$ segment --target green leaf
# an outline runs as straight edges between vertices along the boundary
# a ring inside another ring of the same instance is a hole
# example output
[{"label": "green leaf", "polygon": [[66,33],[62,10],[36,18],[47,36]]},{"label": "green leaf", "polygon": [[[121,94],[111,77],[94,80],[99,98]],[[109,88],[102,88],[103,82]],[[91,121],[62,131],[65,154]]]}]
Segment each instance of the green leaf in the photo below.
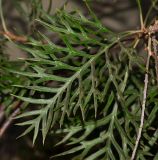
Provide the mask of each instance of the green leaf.
[{"label": "green leaf", "polygon": [[13,85],[13,86],[21,88],[25,88],[31,90],[40,91],[38,92],[43,92],[54,93],[58,92],[58,88],[52,88],[40,86],[27,86],[17,85]]},{"label": "green leaf", "polygon": [[36,99],[24,97],[13,95],[11,95],[23,101],[28,102],[34,104],[47,104],[51,102],[51,100],[49,99]]}]

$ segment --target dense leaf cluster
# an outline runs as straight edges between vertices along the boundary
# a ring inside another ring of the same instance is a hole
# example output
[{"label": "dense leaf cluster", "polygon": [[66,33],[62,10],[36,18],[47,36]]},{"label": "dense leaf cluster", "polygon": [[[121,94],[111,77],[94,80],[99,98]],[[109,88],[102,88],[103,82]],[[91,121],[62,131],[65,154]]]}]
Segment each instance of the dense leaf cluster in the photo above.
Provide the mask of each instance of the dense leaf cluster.
[{"label": "dense leaf cluster", "polygon": [[[146,73],[145,65],[146,59],[148,53],[141,53],[141,43],[135,48],[135,32],[127,32],[119,34],[115,34],[105,27],[100,22],[91,10],[86,2],[90,12],[92,19],[88,19],[84,15],[77,11],[69,13],[62,9],[58,11],[55,15],[51,16],[41,10],[41,18],[36,21],[54,35],[58,37],[58,42],[53,42],[51,35],[47,36],[39,31],[38,38],[29,37],[29,41],[23,45],[18,46],[31,55],[23,61],[25,67],[21,69],[4,66],[9,74],[14,74],[18,77],[8,77],[10,81],[14,78],[22,81],[13,80],[14,88],[19,92],[12,92],[13,97],[26,102],[25,105],[24,113],[20,114],[17,118],[24,118],[24,122],[19,123],[18,125],[28,127],[21,136],[33,131],[33,144],[37,138],[38,134],[42,133],[44,143],[47,135],[55,135],[64,133],[64,137],[57,145],[64,143],[68,145],[70,149],[55,156],[58,156],[70,154],[74,154],[74,159],[95,160],[114,159],[130,159],[136,140],[141,118],[141,108],[143,99],[144,77]],[[144,124],[140,142],[136,157],[141,160],[158,158],[157,149],[158,132],[157,127],[157,121],[158,103],[157,99],[158,93],[154,63],[154,59],[150,58],[149,79]],[[0,83],[0,87],[3,87],[4,83]],[[6,76],[3,75],[2,82]],[[29,109],[25,108],[28,105]]]}]

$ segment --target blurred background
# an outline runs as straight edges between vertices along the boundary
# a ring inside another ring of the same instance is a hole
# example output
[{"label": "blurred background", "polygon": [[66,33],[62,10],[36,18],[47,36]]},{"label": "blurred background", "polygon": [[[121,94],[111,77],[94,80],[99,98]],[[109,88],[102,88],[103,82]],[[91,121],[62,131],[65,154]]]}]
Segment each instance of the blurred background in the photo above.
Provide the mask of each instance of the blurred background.
[{"label": "blurred background", "polygon": [[[57,141],[56,137],[49,137],[44,146],[39,142],[33,147],[32,144],[31,136],[26,136],[19,139],[16,139],[22,132],[21,128],[17,127],[13,124],[7,129],[4,135],[0,139],[0,160],[47,160],[51,156],[60,151],[64,151],[64,146],[57,147],[53,148],[53,144]],[[135,0],[93,0],[91,3],[91,7],[96,15],[98,16],[102,23],[113,31],[117,33],[123,31],[139,29],[140,28],[139,15],[136,2]],[[11,32],[16,33],[20,35],[32,35],[33,23],[34,19],[38,17],[38,13],[33,13],[33,5],[31,5],[31,0],[3,0],[3,9],[5,20],[7,27]],[[4,48],[6,54],[8,54],[11,61],[15,60],[19,58],[27,57],[27,54],[17,48],[15,44],[11,42],[7,42]],[[54,14],[56,11],[58,9],[64,5],[66,1],[64,0],[47,0],[42,0],[42,4],[45,10],[49,10],[50,14]],[[67,0],[66,10],[69,12],[77,9],[81,11],[88,17],[88,11],[83,1],[81,0]],[[150,5],[151,0],[145,0],[142,5],[143,9],[143,14],[145,15]],[[33,16],[31,18],[26,16],[27,11]],[[0,21],[0,31],[2,31],[2,25]],[[71,157],[66,158],[71,160]]]}]

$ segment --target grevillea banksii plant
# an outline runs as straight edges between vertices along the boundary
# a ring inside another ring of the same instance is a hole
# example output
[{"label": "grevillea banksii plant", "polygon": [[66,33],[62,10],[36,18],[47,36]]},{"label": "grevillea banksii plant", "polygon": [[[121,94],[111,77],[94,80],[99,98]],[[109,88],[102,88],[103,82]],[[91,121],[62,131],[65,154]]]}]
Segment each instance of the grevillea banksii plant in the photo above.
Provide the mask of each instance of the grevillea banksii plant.
[{"label": "grevillea banksii plant", "polygon": [[[24,64],[22,68],[14,67],[2,64],[3,71],[7,72],[12,86],[9,92],[12,96],[8,103],[3,103],[7,110],[13,101],[19,104],[18,111],[12,116],[18,118],[25,120],[17,125],[27,127],[21,137],[33,131],[33,143],[35,143],[38,135],[42,132],[42,142],[44,143],[47,136],[56,136],[60,134],[64,135],[63,139],[56,145],[67,144],[69,149],[54,156],[65,156],[72,153],[74,160],[93,160],[118,159],[122,160],[127,159],[139,159],[143,160],[148,159],[158,160],[157,146],[158,134],[157,122],[158,104],[158,77],[157,38],[158,25],[157,21],[151,23],[149,19],[153,9],[156,8],[157,0],[151,0],[151,6],[145,18],[142,16],[141,1],[137,0],[141,25],[139,30],[128,31],[120,33],[114,33],[108,28],[104,26],[91,9],[89,2],[85,1],[87,7],[92,18],[88,18],[78,11],[68,12],[63,8],[59,10],[52,16],[39,7],[37,12],[41,15],[37,17],[35,24],[44,28],[50,33],[58,37],[58,41],[54,42],[50,37],[40,31],[34,36],[28,36],[27,38],[16,36],[5,30],[2,35],[6,36],[8,39],[23,42],[17,46],[29,54],[29,57],[18,62]],[[11,78],[12,74],[16,75],[15,80]],[[7,76],[3,74],[2,77]]]}]

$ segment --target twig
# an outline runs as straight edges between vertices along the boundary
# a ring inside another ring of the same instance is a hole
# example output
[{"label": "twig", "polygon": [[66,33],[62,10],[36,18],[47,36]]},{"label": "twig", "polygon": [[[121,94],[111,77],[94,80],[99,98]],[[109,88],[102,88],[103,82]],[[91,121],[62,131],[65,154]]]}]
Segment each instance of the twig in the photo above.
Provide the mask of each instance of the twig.
[{"label": "twig", "polygon": [[145,17],[144,24],[146,25],[152,11],[153,11],[154,5],[155,7],[158,2],[158,0],[153,1],[151,2],[152,4],[148,10],[148,11]]},{"label": "twig", "polygon": [[14,117],[20,112],[20,108],[17,108],[11,115],[9,118],[8,120],[7,118],[7,120],[4,124],[0,130],[0,139],[4,134],[5,132],[12,122]]},{"label": "twig", "polygon": [[0,129],[0,139],[4,134],[5,132],[13,121],[13,119],[16,115],[20,113],[20,106],[21,102],[19,101],[14,101],[12,105],[12,109],[14,110],[7,120],[6,120]]},{"label": "twig", "polygon": [[3,28],[6,33],[8,31],[5,23],[3,12],[2,7],[3,9],[2,4],[2,0],[0,0],[0,16]]},{"label": "twig", "polygon": [[158,64],[157,51],[157,47],[156,36],[154,36],[156,35],[152,36],[152,41],[154,53],[155,65],[156,74],[157,84],[158,86]]},{"label": "twig", "polygon": [[151,48],[151,37],[149,37],[148,42],[148,55],[146,65],[146,71],[144,83],[143,99],[142,107],[141,116],[141,120],[138,132],[136,141],[133,152],[132,153],[131,160],[134,160],[135,158],[138,147],[138,143],[139,144],[142,133],[142,131],[144,123],[144,117],[145,113],[146,99],[147,95],[148,81],[148,74],[149,68],[150,56],[152,55]]},{"label": "twig", "polygon": [[141,28],[142,30],[145,26],[144,25],[143,19],[143,15],[141,6],[140,2],[141,4],[140,0],[137,0],[138,7],[139,11],[140,18]]},{"label": "twig", "polygon": [[20,42],[26,42],[27,40],[27,38],[23,36],[18,36],[14,34],[9,31],[8,30],[6,26],[6,24],[4,18],[3,12],[2,7],[3,9],[2,4],[2,0],[0,0],[0,17],[2,24],[3,30],[5,31],[0,31],[0,35],[2,35],[8,38],[8,39]]},{"label": "twig", "polygon": [[27,38],[24,36],[19,36],[14,34],[9,31],[4,31],[6,32],[0,31],[0,35],[2,35],[6,37],[11,40],[24,43],[25,42],[27,42]]}]

